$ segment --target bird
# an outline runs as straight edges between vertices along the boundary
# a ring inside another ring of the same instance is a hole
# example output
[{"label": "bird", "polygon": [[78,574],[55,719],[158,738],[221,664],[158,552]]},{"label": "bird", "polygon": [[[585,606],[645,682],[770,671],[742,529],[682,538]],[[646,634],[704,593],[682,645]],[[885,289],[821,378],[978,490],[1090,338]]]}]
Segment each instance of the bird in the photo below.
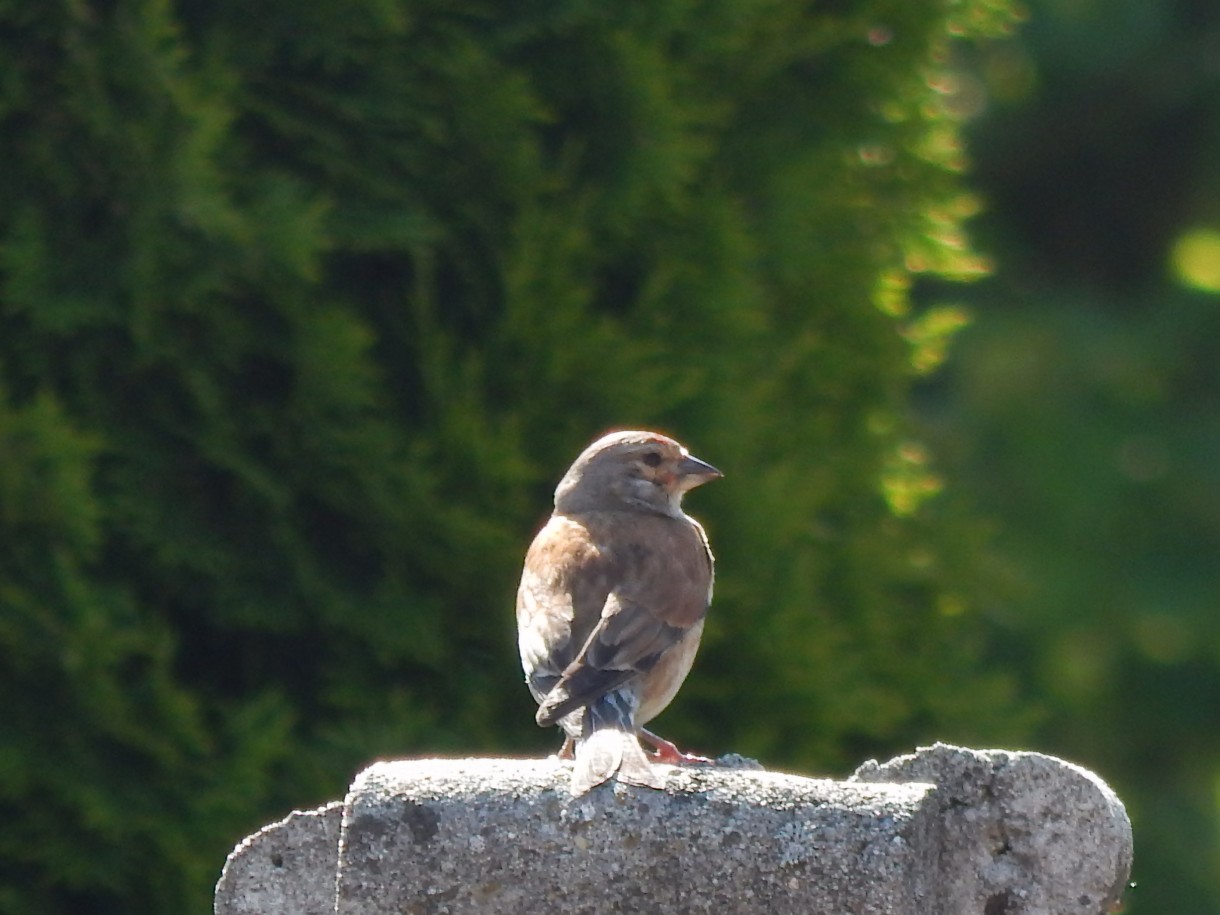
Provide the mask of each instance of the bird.
[{"label": "bird", "polygon": [[[624,783],[661,789],[664,781],[651,762],[677,763],[708,760],[688,754],[642,726],[668,706],[692,667],[712,597],[715,561],[702,525],[681,509],[684,494],[724,475],[667,435],[648,431],[616,431],[595,440],[575,460],[554,490],[554,511],[528,548],[517,596],[518,647],[527,685],[538,705],[535,722],[542,727],[558,725],[566,735],[560,757],[574,756],[571,793],[577,797],[614,777]],[[640,746],[641,738],[657,750],[651,759]]]}]

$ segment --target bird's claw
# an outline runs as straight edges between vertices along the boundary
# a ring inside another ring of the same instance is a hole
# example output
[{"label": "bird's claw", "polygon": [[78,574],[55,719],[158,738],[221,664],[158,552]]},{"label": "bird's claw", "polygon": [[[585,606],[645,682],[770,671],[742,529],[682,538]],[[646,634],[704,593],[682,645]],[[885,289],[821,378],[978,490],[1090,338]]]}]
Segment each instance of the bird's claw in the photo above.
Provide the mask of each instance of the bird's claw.
[{"label": "bird's claw", "polygon": [[681,752],[675,744],[645,729],[641,728],[639,732],[640,737],[653,746],[656,750],[650,757],[653,762],[675,765],[715,765],[714,760],[702,756]]},{"label": "bird's claw", "polygon": [[714,765],[715,761],[711,758],[679,751],[675,749],[673,753],[658,749],[651,757],[654,762],[675,765]]}]

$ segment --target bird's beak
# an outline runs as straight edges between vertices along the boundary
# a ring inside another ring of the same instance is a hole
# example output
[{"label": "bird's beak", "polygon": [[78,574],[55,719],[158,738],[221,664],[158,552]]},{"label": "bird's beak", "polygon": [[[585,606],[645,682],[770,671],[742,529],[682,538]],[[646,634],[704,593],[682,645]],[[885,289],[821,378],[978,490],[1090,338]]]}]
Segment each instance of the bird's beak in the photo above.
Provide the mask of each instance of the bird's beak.
[{"label": "bird's beak", "polygon": [[687,455],[675,466],[680,482],[680,486],[683,491],[688,490],[707,482],[724,476],[717,468],[693,456]]}]

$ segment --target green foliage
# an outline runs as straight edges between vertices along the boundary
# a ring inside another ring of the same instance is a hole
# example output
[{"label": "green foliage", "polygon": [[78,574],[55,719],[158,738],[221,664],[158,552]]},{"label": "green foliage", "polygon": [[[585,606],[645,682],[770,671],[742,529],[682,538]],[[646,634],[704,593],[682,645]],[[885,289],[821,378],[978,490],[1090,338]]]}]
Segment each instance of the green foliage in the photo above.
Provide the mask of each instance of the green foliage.
[{"label": "green foliage", "polygon": [[259,3],[122,0],[0,4],[0,365],[0,696],[0,815],[21,824],[0,843],[0,912],[202,911],[223,855],[239,836],[287,809],[338,796],[354,769],[375,756],[543,749],[554,737],[536,730],[515,657],[511,604],[521,555],[568,460],[608,426],[666,427],[729,475],[693,501],[721,558],[719,594],[699,668],[664,726],[700,750],[757,753],[775,765],[831,769],[936,738],[983,741],[1023,730],[1004,675],[983,668],[977,603],[987,579],[972,555],[977,530],[952,499],[923,504],[938,485],[903,413],[910,385],[937,364],[961,315],[951,309],[914,310],[908,294],[916,274],[966,278],[981,271],[959,234],[973,203],[963,196],[956,120],[936,76],[950,37],[983,38],[1010,25],[1004,4],[721,2],[626,5],[321,0]]}]

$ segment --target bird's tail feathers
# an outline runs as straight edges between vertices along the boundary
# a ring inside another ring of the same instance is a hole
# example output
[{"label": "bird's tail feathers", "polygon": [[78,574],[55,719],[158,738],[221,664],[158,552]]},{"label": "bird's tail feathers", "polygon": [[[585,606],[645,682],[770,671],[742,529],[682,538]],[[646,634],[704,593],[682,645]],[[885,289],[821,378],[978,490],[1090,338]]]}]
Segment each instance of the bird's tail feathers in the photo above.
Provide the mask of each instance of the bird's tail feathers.
[{"label": "bird's tail feathers", "polygon": [[616,690],[602,696],[586,708],[583,718],[583,736],[577,741],[571,790],[574,796],[579,796],[614,777],[624,783],[659,789],[663,787],[664,781],[659,772],[655,770],[636,737],[634,724],[635,700],[632,692]]},{"label": "bird's tail feathers", "polygon": [[597,730],[577,743],[571,787],[572,796],[580,796],[615,776],[619,782],[658,789],[664,788],[664,779],[654,768],[633,733],[614,727]]}]

